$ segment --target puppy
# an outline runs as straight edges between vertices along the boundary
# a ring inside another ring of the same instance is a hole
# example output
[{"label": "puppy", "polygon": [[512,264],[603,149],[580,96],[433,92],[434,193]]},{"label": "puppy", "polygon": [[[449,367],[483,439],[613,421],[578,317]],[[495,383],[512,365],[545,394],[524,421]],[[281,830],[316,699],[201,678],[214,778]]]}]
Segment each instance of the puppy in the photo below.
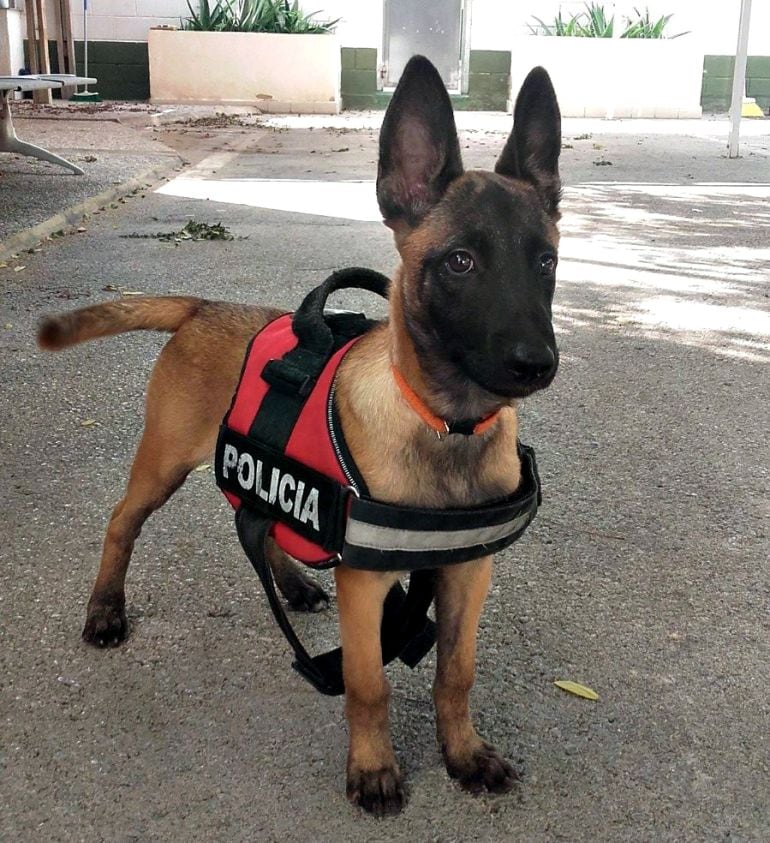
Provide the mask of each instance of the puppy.
[{"label": "puppy", "polygon": [[[386,114],[380,135],[377,195],[384,222],[392,230],[401,261],[390,286],[389,319],[369,330],[345,357],[338,372],[335,399],[348,447],[373,497],[385,502],[433,508],[471,507],[515,492],[521,476],[517,447],[516,401],[550,384],[559,364],[551,317],[558,243],[560,114],[549,76],[539,67],[526,78],[516,101],[513,129],[493,171],[464,171],[449,97],[435,68],[423,57],[414,57],[408,64]],[[112,513],[82,637],[100,647],[117,645],[127,636],[124,583],[134,543],[145,520],[177,490],[194,467],[211,457],[221,420],[232,398],[248,341],[280,312],[189,297],[144,297],[102,304],[44,320],[38,334],[42,348],[58,349],[94,338],[140,329],[172,332],[156,363],[148,388],[145,427],[124,495]],[[335,570],[350,740],[347,768],[348,799],[375,814],[399,812],[405,800],[402,778],[388,731],[389,686],[382,665],[380,630],[384,597],[400,575],[349,568],[343,561]],[[507,792],[518,778],[510,764],[475,732],[469,710],[469,694],[474,680],[478,621],[490,581],[493,559],[486,557],[436,570],[437,669],[434,688],[438,738],[448,773],[471,791]],[[280,589],[292,607],[316,611],[326,604],[325,593],[276,546],[269,547],[269,560]],[[405,398],[394,371],[432,416],[447,422],[495,417],[479,434],[438,436]]]}]

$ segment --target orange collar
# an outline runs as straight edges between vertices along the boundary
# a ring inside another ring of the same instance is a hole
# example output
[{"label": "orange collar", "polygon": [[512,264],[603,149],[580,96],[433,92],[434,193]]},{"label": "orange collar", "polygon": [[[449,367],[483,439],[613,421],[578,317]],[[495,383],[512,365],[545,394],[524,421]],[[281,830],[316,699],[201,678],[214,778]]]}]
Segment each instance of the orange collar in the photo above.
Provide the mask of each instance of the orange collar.
[{"label": "orange collar", "polygon": [[450,423],[432,413],[422,400],[411,387],[397,368],[392,366],[393,375],[403,397],[420,418],[436,433],[439,439],[443,439],[451,433],[460,433],[466,435],[482,434],[496,422],[500,413],[500,409],[475,422],[471,420]]}]

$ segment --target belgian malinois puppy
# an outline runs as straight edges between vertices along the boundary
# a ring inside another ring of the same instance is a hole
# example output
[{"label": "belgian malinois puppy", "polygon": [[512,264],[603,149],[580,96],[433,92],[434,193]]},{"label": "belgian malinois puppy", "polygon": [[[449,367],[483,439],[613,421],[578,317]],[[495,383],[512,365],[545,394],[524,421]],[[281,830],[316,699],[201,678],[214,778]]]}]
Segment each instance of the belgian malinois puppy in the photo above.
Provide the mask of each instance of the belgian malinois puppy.
[{"label": "belgian malinois puppy", "polygon": [[[513,493],[520,482],[515,402],[552,382],[559,361],[551,320],[558,241],[560,114],[549,76],[541,67],[531,71],[516,101],[513,130],[492,172],[463,170],[451,103],[437,71],[426,58],[415,57],[408,63],[383,121],[376,194],[385,224],[392,229],[401,261],[390,286],[389,319],[370,330],[346,356],[338,373],[336,399],[347,443],[373,497],[388,502],[434,508],[472,506]],[[174,333],[160,355],[148,386],[145,427],[123,498],[112,512],[83,633],[86,642],[101,647],[118,645],[127,635],[124,584],[133,545],[145,520],[178,489],[192,469],[209,458],[237,382],[247,343],[278,311],[188,297],[147,297],[101,304],[42,321],[38,343],[49,350],[140,328]],[[406,799],[388,728],[388,685],[381,660],[380,633],[383,600],[399,575],[346,568],[344,562],[335,569],[350,738],[346,790],[350,801],[375,814],[398,812]],[[436,574],[437,670],[434,688],[438,738],[448,773],[470,791],[508,792],[518,778],[510,764],[476,733],[469,712],[469,693],[474,681],[477,626],[490,581],[493,560],[489,557],[440,569]],[[291,606],[315,611],[327,604],[325,592],[275,546],[269,556],[279,586]],[[394,379],[394,368],[434,416],[447,420],[483,419],[498,411],[495,422],[477,435],[449,435],[441,440],[408,403]]]}]

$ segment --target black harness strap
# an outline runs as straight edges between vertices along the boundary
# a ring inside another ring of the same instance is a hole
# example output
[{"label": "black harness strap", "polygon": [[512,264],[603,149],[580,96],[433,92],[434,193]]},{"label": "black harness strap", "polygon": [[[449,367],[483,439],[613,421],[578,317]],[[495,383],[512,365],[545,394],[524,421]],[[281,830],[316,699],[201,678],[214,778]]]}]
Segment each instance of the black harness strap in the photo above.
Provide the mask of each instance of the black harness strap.
[{"label": "black harness strap", "polygon": [[266,556],[265,545],[272,523],[269,519],[261,516],[249,508],[242,506],[234,513],[237,532],[244,551],[259,577],[275,619],[294,652],[296,659],[293,666],[322,693],[329,695],[338,695],[344,693],[340,661],[340,668],[338,672],[328,667],[326,671],[319,669],[301,643],[289,622],[276,591],[273,576]]},{"label": "black harness strap", "polygon": [[[236,512],[235,519],[237,533],[248,558],[259,577],[275,619],[295,654],[294,668],[321,693],[332,696],[344,694],[341,647],[314,657],[309,655],[291,626],[277,592],[264,547],[273,522],[243,505]],[[383,665],[399,658],[410,667],[415,667],[436,642],[435,623],[426,616],[434,595],[433,572],[419,572],[411,576],[408,593],[397,583],[389,592],[384,603],[381,636]]]},{"label": "black harness strap", "polygon": [[416,571],[465,562],[498,552],[516,541],[534,519],[541,500],[540,484],[533,449],[519,442],[518,451],[521,467],[521,480],[515,492],[503,499],[477,507],[458,509],[427,509],[388,504],[366,497],[352,497],[347,521],[342,556],[349,567],[371,570],[393,570]]},{"label": "black harness strap", "polygon": [[332,354],[350,339],[365,332],[375,322],[358,313],[324,314],[323,309],[328,296],[337,290],[351,288],[362,288],[386,298],[390,279],[382,274],[368,268],[350,267],[333,273],[307,296],[292,317],[292,327],[298,339],[298,345],[281,358],[272,360],[264,367],[262,377],[272,386],[264,398],[249,430],[251,436],[257,435],[266,444],[280,451],[284,449],[303,406],[315,383]]}]

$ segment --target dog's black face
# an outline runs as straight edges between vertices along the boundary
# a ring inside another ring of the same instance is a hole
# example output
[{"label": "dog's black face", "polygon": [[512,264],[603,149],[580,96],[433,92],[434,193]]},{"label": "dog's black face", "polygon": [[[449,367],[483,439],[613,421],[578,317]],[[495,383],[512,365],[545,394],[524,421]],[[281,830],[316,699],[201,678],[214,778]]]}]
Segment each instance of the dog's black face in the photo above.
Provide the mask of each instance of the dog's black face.
[{"label": "dog's black face", "polygon": [[451,220],[452,235],[425,255],[422,262],[424,314],[429,318],[420,333],[430,324],[447,358],[466,378],[490,392],[506,398],[522,397],[547,386],[556,374],[558,355],[551,320],[551,306],[554,290],[557,258],[552,226],[535,192],[519,189],[508,179],[481,173],[468,173],[452,185],[446,197],[447,208],[440,213]]},{"label": "dog's black face", "polygon": [[551,317],[558,243],[557,225],[560,188],[557,162],[561,146],[559,109],[546,71],[536,68],[525,81],[516,103],[514,127],[494,172],[463,172],[450,101],[437,73],[426,60],[416,57],[408,64],[385,119],[381,135],[378,198],[387,223],[395,229],[407,273],[402,293],[405,324],[420,356],[434,369],[433,374],[457,390],[475,387],[505,399],[521,397],[550,385],[559,364]]}]

